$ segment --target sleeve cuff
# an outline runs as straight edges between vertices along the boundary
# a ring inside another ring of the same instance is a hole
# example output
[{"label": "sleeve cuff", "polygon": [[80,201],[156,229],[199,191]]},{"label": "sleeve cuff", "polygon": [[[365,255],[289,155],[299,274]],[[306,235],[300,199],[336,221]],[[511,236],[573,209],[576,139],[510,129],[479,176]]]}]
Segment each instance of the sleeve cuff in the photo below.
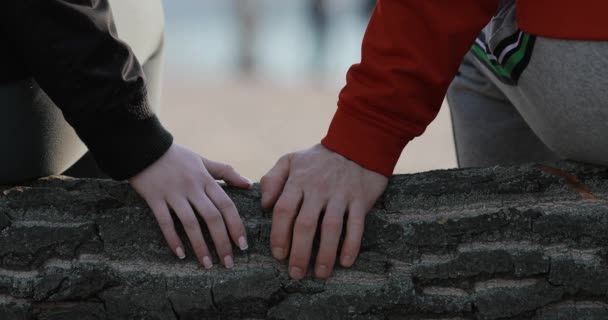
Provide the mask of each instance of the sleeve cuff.
[{"label": "sleeve cuff", "polygon": [[155,162],[169,149],[173,142],[173,137],[161,124],[156,115],[145,119],[132,121],[129,124],[114,126],[103,135],[94,135],[88,139],[84,138],[99,167],[112,178],[116,180],[125,180],[134,176]]},{"label": "sleeve cuff", "polygon": [[372,123],[364,121],[352,115],[340,108],[339,107],[330,125],[327,136],[322,140],[322,144],[327,148],[355,162],[365,168],[376,172],[388,177],[392,175],[396,164],[404,147],[413,137],[406,139],[396,136],[386,131]]}]

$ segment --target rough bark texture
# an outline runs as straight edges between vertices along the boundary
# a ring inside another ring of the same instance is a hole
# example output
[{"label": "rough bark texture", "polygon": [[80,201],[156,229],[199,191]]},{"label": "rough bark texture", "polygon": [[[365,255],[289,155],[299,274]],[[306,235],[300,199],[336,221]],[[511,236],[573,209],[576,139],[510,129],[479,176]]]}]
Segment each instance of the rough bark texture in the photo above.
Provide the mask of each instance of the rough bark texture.
[{"label": "rough bark texture", "polygon": [[228,189],[246,222],[250,245],[248,253],[237,255],[235,269],[227,270],[216,266],[210,272],[199,268],[191,253],[185,261],[178,261],[166,246],[157,225],[145,204],[123,183],[102,180],[44,179],[25,186],[0,188],[0,243],[0,319],[290,319],[608,319],[608,169],[562,162],[551,167],[532,165],[480,169],[440,171],[394,177],[387,191],[368,216],[362,254],[352,270],[338,269],[331,280],[322,283],[311,278],[298,282],[287,279],[285,264],[272,260],[269,250],[270,213],[260,209],[258,190],[244,191]]}]

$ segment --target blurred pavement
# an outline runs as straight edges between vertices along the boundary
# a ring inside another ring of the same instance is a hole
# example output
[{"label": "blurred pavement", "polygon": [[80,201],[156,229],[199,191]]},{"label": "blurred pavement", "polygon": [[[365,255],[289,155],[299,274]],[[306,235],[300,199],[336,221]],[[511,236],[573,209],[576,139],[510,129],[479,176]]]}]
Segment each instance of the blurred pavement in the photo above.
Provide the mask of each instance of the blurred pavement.
[{"label": "blurred pavement", "polygon": [[[336,107],[337,90],[326,90],[312,87],[282,88],[260,82],[244,81],[228,83],[212,84],[185,79],[183,74],[179,76],[169,76],[165,84],[164,107],[162,119],[174,135],[177,142],[190,147],[210,159],[227,162],[251,179],[259,180],[281,155],[307,147],[319,142],[326,132]],[[412,141],[406,148],[399,162],[396,173],[405,173],[456,167],[456,162],[448,108],[445,104],[438,117],[423,136]]]}]

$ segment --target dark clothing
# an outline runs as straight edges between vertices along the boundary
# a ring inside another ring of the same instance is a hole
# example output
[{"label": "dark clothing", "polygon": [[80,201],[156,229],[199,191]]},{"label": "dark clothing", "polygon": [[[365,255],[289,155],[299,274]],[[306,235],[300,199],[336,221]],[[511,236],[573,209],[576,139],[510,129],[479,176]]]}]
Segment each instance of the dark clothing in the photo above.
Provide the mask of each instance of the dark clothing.
[{"label": "dark clothing", "polygon": [[114,179],[121,180],[132,177],[160,158],[172,144],[173,138],[163,127],[148,106],[144,76],[140,65],[129,47],[118,39],[109,5],[107,0],[1,0],[0,5],[0,34],[5,44],[0,50],[0,83],[9,83],[17,80],[33,77],[44,91],[61,110],[64,116],[90,150],[100,167]]}]

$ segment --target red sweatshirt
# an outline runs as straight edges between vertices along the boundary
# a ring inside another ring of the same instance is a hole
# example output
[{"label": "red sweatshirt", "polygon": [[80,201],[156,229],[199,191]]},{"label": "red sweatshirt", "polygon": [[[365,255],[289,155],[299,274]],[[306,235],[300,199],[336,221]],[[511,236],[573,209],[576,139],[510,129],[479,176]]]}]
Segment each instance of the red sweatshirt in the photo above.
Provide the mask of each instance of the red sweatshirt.
[{"label": "red sweatshirt", "polygon": [[[324,146],[369,169],[387,176],[391,175],[402,150],[410,140],[422,134],[428,125],[437,115],[447,88],[455,75],[463,57],[471,47],[476,37],[498,9],[499,0],[379,0],[364,37],[361,63],[352,66],[347,75],[347,84],[340,94],[337,111],[330,126],[327,136],[322,141]],[[591,40],[608,40],[608,23],[604,15],[608,10],[608,0],[516,0],[518,25],[523,31],[540,36],[564,39]]]}]

